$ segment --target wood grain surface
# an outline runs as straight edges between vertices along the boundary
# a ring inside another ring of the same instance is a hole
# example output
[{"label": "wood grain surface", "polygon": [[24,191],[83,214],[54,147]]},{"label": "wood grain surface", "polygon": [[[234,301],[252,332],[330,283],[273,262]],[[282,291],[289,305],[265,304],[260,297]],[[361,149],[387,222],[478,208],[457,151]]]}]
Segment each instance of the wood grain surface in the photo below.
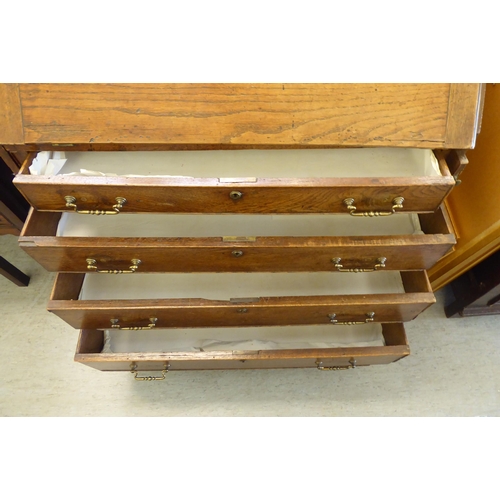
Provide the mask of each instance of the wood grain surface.
[{"label": "wood grain surface", "polygon": [[19,84],[0,84],[0,144],[22,144],[25,142],[24,137],[24,133],[21,104],[19,92]]},{"label": "wood grain surface", "polygon": [[[454,246],[455,239],[443,212],[439,210],[433,214],[420,215],[420,224],[425,234],[392,236],[320,237],[256,237],[254,241],[228,241],[221,237],[149,238],[107,238],[55,237],[60,214],[31,210],[19,242],[23,249],[49,271],[70,272],[87,272],[87,258],[95,259],[100,269],[128,269],[131,259],[138,258],[142,262],[136,272],[252,272],[336,271],[331,259],[340,257],[345,268],[373,268],[379,257],[387,258],[385,270],[412,270],[427,269]],[[241,256],[235,257],[233,251],[244,252]]]},{"label": "wood grain surface", "polygon": [[[434,212],[456,183],[452,176],[401,178],[280,178],[258,179],[253,183],[222,183],[216,178],[152,178],[44,176],[18,175],[14,181],[16,186],[37,210],[54,211],[67,211],[65,196],[74,196],[79,210],[110,210],[118,196],[127,200],[121,211],[125,213],[150,213],[159,212],[184,213],[350,213],[342,200],[353,197],[358,211],[377,210],[391,210],[394,198],[404,196],[404,207],[399,212]],[[230,195],[236,191],[242,194],[240,199],[232,199]]]},{"label": "wood grain surface", "polygon": [[250,369],[283,368],[317,368],[316,362],[321,361],[324,366],[349,366],[350,359],[355,359],[357,366],[366,366],[374,364],[387,364],[398,360],[410,354],[404,327],[401,323],[382,324],[386,347],[356,347],[342,348],[246,351],[178,352],[166,353],[101,353],[103,342],[103,331],[86,329],[81,331],[74,360],[102,371],[130,371],[130,363],[136,363],[139,371],[149,371],[162,370],[167,361],[170,365],[170,370]]},{"label": "wood grain surface", "polygon": [[305,296],[268,297],[264,296],[250,299],[226,300],[212,300],[197,298],[110,300],[78,300],[78,288],[83,274],[58,274],[54,286],[53,293],[46,308],[75,328],[105,329],[111,327],[111,319],[119,319],[119,325],[128,327],[147,326],[151,317],[158,318],[156,328],[211,327],[330,324],[329,314],[336,313],[338,321],[365,321],[368,313],[375,312],[374,320],[378,322],[398,322],[412,320],[435,301],[425,271],[401,272],[406,293],[401,293]]},{"label": "wood grain surface", "polygon": [[[178,146],[191,144],[211,146],[230,145],[237,147],[271,146],[275,147],[302,146],[360,146],[441,147],[465,147],[473,142],[474,129],[467,126],[453,128],[453,133],[447,133],[447,126],[452,128],[458,118],[455,113],[450,119],[447,110],[458,102],[463,114],[475,116],[477,105],[479,84],[458,85],[442,84],[19,84],[24,126],[24,143],[29,144],[132,144]],[[9,136],[1,137],[0,143],[10,144]]]}]

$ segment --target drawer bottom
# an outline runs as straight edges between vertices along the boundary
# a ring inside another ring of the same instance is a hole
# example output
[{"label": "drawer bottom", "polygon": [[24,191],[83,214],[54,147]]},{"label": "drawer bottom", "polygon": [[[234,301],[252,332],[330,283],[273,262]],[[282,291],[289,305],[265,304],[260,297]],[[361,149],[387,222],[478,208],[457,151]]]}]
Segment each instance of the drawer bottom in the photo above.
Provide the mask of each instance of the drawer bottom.
[{"label": "drawer bottom", "polygon": [[398,360],[410,354],[405,331],[402,323],[381,324],[383,338],[382,345],[367,345],[366,341],[357,347],[355,342],[346,347],[320,347],[291,349],[227,350],[179,350],[167,352],[107,352],[105,332],[100,330],[81,330],[74,360],[102,371],[132,371],[137,372],[162,371],[167,367],[168,371],[187,370],[265,369],[274,368],[302,368],[341,369],[378,364],[387,364]]}]

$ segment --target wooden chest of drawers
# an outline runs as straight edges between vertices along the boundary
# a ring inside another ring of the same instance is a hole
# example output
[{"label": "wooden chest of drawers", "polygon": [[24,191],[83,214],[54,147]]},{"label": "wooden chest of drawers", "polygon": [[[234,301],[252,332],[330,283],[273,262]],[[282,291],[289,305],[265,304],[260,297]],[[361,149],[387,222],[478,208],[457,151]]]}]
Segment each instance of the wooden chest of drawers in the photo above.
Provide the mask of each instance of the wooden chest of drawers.
[{"label": "wooden chest of drawers", "polygon": [[[464,150],[474,146],[482,90],[479,84],[397,85],[8,85],[1,90],[20,109],[9,108],[9,120],[18,127],[1,140],[8,147],[30,152],[15,182],[33,207],[20,238],[20,246],[50,271],[59,271],[48,308],[81,332],[75,360],[102,370],[139,371],[162,370],[309,367],[336,369],[395,361],[410,353],[402,322],[411,320],[435,301],[425,272],[456,243],[443,203],[464,164]],[[57,151],[60,158],[50,168],[63,166],[60,172],[36,175],[31,165],[39,151]]]}]

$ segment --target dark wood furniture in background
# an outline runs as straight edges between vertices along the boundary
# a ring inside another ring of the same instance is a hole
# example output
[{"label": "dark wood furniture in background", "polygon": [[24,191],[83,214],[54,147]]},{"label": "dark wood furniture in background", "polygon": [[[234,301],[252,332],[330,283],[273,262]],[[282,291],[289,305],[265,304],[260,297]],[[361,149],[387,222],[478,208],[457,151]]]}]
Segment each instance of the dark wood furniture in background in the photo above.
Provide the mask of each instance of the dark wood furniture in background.
[{"label": "dark wood furniture in background", "polygon": [[455,297],[455,301],[445,307],[445,312],[448,317],[459,317],[485,315],[500,314],[500,251],[498,251],[484,260],[451,282],[450,286]]},{"label": "dark wood furniture in background", "polygon": [[[29,210],[29,205],[22,195],[18,191],[13,184],[13,175],[18,172],[19,168],[13,156],[6,152],[4,148],[0,146],[0,235],[5,234],[19,235],[22,229]],[[19,286],[27,286],[30,278],[2,257],[0,257],[0,274]]]}]

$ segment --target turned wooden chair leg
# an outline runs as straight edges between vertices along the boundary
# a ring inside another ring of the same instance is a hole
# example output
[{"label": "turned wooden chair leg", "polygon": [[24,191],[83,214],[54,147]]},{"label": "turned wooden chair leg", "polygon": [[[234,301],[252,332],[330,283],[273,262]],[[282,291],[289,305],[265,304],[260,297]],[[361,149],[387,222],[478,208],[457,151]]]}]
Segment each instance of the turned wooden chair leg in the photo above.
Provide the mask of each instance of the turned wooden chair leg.
[{"label": "turned wooden chair leg", "polygon": [[2,275],[14,283],[19,286],[28,286],[30,279],[30,277],[26,275],[2,257],[0,255],[0,275]]}]

